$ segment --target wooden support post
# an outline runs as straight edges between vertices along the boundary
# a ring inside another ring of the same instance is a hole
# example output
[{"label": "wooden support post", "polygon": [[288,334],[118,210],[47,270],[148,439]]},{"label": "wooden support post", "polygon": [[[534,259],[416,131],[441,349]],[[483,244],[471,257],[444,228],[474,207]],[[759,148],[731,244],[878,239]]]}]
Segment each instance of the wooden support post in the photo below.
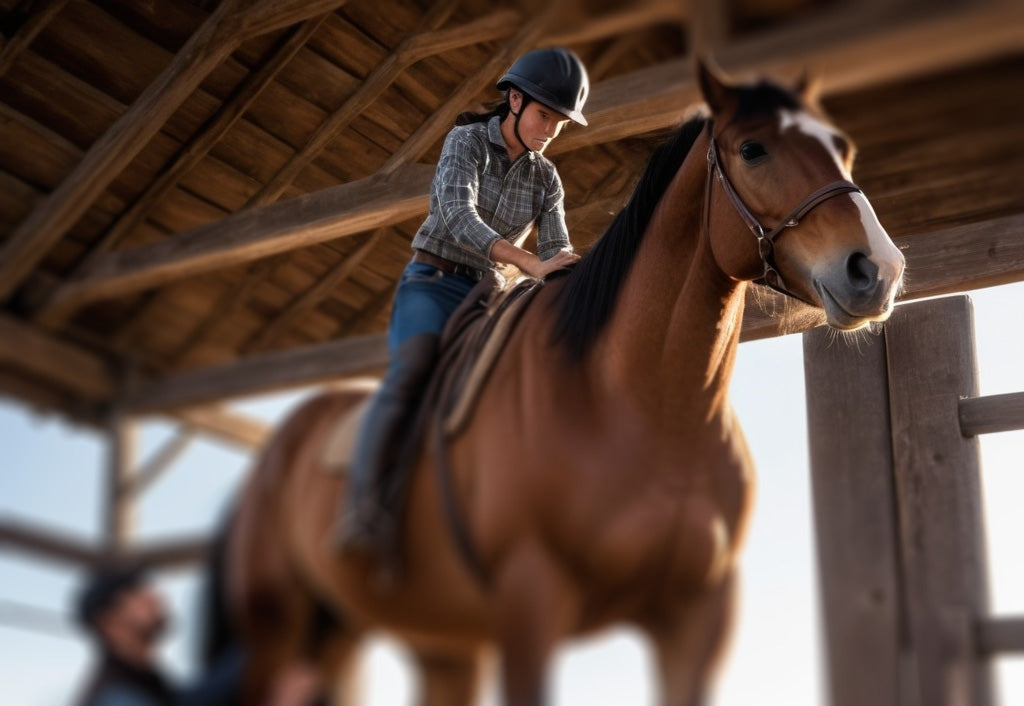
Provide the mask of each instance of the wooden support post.
[{"label": "wooden support post", "polygon": [[901,702],[900,626],[903,612],[899,583],[896,515],[893,483],[884,338],[875,335],[849,342],[822,327],[804,334],[804,356],[811,467],[818,566],[827,656],[829,706],[898,706]]},{"label": "wooden support post", "polygon": [[992,703],[992,678],[988,662],[978,651],[976,626],[988,613],[987,567],[980,485],[980,462],[978,440],[960,434],[959,400],[977,396],[977,378],[973,339],[973,316],[969,297],[957,296],[897,307],[886,327],[893,451],[910,644],[915,656],[919,706],[987,706]]},{"label": "wooden support post", "polygon": [[106,551],[112,555],[124,555],[127,551],[134,521],[134,498],[130,490],[132,482],[132,467],[135,456],[136,431],[132,422],[126,417],[115,415],[110,421],[108,434],[109,444],[107,476],[107,501],[105,523],[105,537]]}]

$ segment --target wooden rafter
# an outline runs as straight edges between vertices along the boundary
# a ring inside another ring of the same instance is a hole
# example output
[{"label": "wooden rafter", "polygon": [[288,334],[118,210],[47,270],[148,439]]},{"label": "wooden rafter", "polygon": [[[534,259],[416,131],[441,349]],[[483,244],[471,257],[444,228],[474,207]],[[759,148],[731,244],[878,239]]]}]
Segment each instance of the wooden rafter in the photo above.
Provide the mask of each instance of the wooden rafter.
[{"label": "wooden rafter", "polygon": [[207,404],[246,395],[266,393],[315,384],[362,374],[386,362],[387,346],[383,336],[372,335],[345,339],[306,348],[254,356],[238,362],[170,376],[128,392],[122,401],[124,409],[134,414],[165,412],[179,408]]},{"label": "wooden rafter", "polygon": [[169,567],[193,564],[204,557],[209,545],[209,537],[180,539],[150,542],[131,548],[125,548],[122,552],[115,554],[108,549],[96,546],[65,534],[22,521],[5,520],[0,520],[0,547],[9,550],[29,552],[35,557],[88,568],[114,558],[135,562],[148,567]]},{"label": "wooden rafter", "polygon": [[175,461],[184,453],[195,439],[195,431],[189,428],[185,428],[178,431],[168,440],[143,464],[138,467],[128,481],[125,487],[120,488],[123,494],[130,497],[137,496],[167,472]]},{"label": "wooden rafter", "polygon": [[193,429],[246,450],[259,449],[270,435],[269,425],[262,421],[234,411],[216,406],[201,406],[174,410],[172,415],[174,419]]},{"label": "wooden rafter", "polygon": [[[0,313],[0,383],[0,389],[12,386],[18,387],[32,398],[39,397],[46,407],[59,404],[62,399],[59,395],[24,380],[24,373],[33,374],[81,399],[105,403],[116,397],[119,383],[113,366],[103,357],[85,349],[36,330],[12,317]],[[249,448],[261,445],[267,436],[267,425],[240,414],[215,408],[201,407],[177,410],[174,415],[176,419],[192,428],[234,444]],[[30,384],[37,388],[33,393]],[[10,382],[3,382],[9,376]]]},{"label": "wooden rafter", "polygon": [[49,0],[35,12],[26,21],[2,47],[0,51],[0,76],[16,61],[19,55],[26,50],[39,33],[46,27],[68,2],[68,0]]},{"label": "wooden rafter", "polygon": [[[826,95],[897,80],[1024,50],[1024,5],[1017,3],[997,3],[942,13],[926,19],[908,20],[895,24],[876,17],[873,24],[862,23],[855,29],[840,20],[829,33],[815,23],[795,30],[788,29],[757,38],[733,41],[716,52],[715,60],[731,73],[779,76],[794,76],[811,67],[820,75],[822,90]],[[610,142],[678,124],[686,107],[700,98],[692,78],[692,59],[670,61],[596,84],[588,103],[589,128],[565,133],[551,145],[550,152],[557,155],[595,144]],[[906,55],[908,60],[893,61],[891,57]]]},{"label": "wooden rafter", "polygon": [[131,160],[135,157],[207,75],[246,39],[328,12],[343,4],[344,0],[224,0],[163,71],[127,110],[88,151],[82,160],[54,192],[42,200],[11,236],[0,253],[0,301],[6,300],[54,245],[89,208]]}]

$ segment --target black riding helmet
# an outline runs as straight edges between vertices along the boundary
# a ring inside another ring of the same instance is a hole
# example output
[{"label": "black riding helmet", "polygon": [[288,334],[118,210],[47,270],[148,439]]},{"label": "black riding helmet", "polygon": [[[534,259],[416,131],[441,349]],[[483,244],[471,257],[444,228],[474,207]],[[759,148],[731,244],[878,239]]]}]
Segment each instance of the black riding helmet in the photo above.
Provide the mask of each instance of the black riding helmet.
[{"label": "black riding helmet", "polygon": [[495,86],[500,90],[518,89],[531,98],[557,111],[577,123],[586,127],[588,123],[582,112],[589,92],[589,79],[584,65],[575,53],[565,48],[547,48],[530,51],[517,59]]}]

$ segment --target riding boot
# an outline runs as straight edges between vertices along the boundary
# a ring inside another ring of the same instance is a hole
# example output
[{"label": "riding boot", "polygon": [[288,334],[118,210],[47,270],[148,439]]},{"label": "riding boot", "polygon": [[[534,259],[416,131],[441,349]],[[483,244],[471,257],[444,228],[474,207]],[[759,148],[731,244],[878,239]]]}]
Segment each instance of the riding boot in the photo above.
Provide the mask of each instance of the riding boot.
[{"label": "riding boot", "polygon": [[395,531],[393,514],[398,509],[389,506],[389,489],[399,480],[398,476],[407,469],[396,468],[404,434],[415,415],[419,398],[429,379],[429,375],[437,356],[438,336],[434,334],[419,334],[400,344],[381,387],[368,407],[351,461],[348,476],[348,490],[336,539],[339,551],[379,551],[389,539],[387,533]]}]

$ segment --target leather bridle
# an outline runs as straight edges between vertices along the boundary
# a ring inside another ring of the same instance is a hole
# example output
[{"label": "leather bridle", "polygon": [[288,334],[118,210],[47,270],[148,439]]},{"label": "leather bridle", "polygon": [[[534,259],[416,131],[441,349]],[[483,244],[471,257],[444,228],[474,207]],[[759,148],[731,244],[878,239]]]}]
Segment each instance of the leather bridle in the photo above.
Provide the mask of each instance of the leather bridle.
[{"label": "leather bridle", "polygon": [[785,229],[796,227],[805,216],[822,203],[840,194],[863,191],[855,184],[846,180],[837,180],[817,189],[804,199],[776,226],[770,230],[761,224],[736,191],[722,168],[714,135],[713,126],[709,123],[710,142],[707,154],[708,169],[706,190],[705,227],[710,228],[711,193],[715,175],[738,214],[757,239],[759,255],[763,265],[763,276],[754,282],[764,284],[779,292],[814,306],[819,305],[787,287],[777,267],[775,259],[775,241]]}]

